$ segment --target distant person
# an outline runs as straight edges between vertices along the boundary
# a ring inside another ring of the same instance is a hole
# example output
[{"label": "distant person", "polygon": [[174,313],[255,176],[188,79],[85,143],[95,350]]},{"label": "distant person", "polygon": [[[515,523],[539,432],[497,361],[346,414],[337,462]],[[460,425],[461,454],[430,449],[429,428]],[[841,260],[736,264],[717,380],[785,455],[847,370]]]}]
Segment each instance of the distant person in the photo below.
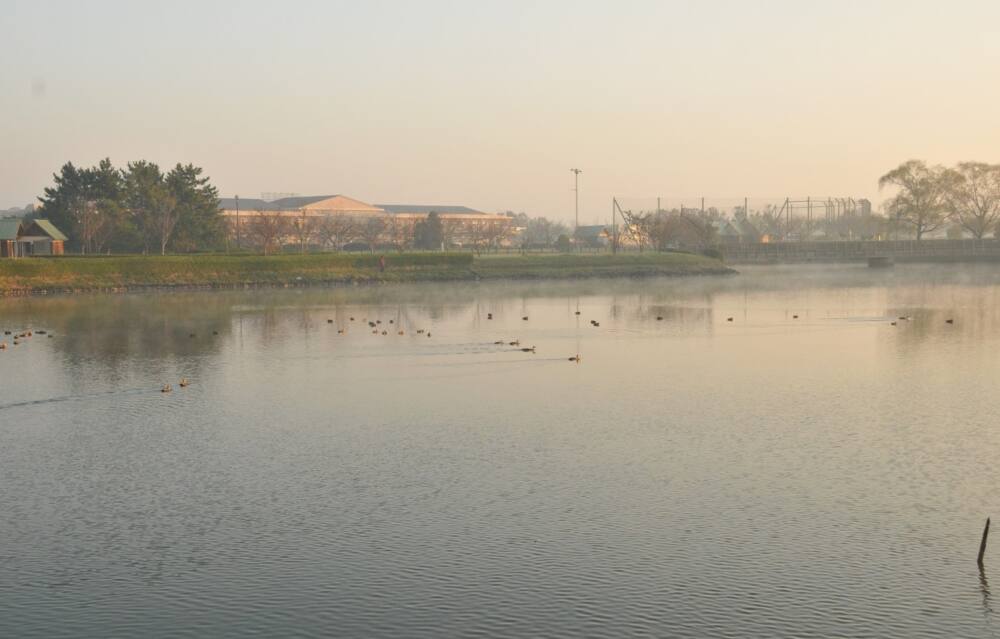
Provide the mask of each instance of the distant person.
[{"label": "distant person", "polygon": [[381,254],[378,261],[380,272],[384,272],[385,271],[386,263],[385,256]]}]

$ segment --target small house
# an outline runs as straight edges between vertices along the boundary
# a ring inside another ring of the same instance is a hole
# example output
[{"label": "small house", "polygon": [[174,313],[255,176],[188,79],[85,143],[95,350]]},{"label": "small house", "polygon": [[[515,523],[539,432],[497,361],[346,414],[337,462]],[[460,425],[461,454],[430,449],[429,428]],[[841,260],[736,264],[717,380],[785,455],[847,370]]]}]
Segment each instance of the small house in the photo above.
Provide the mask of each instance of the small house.
[{"label": "small house", "polygon": [[40,255],[60,255],[64,254],[67,237],[49,221],[44,219],[26,220],[15,218],[0,219],[0,257],[13,258]]}]

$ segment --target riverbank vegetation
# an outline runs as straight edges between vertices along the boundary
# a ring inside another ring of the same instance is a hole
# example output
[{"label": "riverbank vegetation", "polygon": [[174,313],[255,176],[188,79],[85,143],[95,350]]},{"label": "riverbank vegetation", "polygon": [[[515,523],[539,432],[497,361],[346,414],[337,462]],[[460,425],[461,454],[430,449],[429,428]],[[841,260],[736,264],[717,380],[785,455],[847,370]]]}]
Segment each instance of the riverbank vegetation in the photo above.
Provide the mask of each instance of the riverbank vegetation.
[{"label": "riverbank vegetation", "polygon": [[716,260],[698,255],[678,253],[615,255],[602,254],[478,256],[468,253],[427,252],[386,254],[384,271],[377,256],[327,253],[270,256],[213,254],[205,255],[55,257],[0,261],[0,292],[10,295],[49,292],[138,290],[152,288],[231,288],[261,286],[293,286],[416,281],[472,281],[480,279],[517,279],[707,275],[733,272]]},{"label": "riverbank vegetation", "polygon": [[116,168],[107,157],[94,167],[79,168],[68,162],[53,176],[54,185],[44,189],[40,207],[33,213],[34,217],[46,218],[68,235],[71,248],[83,254],[124,253],[160,254],[212,250],[224,246],[225,228],[218,207],[218,192],[198,166],[178,164],[166,173],[156,164],[142,160],[128,163],[125,169]]},{"label": "riverbank vegetation", "polygon": [[981,239],[988,234],[1000,232],[1000,165],[977,162],[961,162],[954,167],[930,166],[920,160],[909,160],[879,178],[879,188],[894,187],[897,193],[884,204],[888,217],[899,225],[909,226],[918,241],[926,234],[950,224],[969,233],[976,239]]}]

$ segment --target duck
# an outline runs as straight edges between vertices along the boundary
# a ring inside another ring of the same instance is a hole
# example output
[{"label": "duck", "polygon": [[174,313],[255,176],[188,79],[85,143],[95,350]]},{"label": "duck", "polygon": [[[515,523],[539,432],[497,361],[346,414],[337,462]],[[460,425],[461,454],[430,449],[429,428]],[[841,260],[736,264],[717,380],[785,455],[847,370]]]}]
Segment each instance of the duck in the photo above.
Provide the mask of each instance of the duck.
[{"label": "duck", "polygon": [[581,358],[579,354],[576,355],[568,358],[568,361],[575,362],[579,363],[581,360]]},{"label": "duck", "polygon": [[492,343],[495,345],[503,345],[505,342],[503,340],[499,340]]},{"label": "duck", "polygon": [[510,342],[509,341],[508,345],[513,346],[520,346],[520,344],[519,340],[515,340]]},{"label": "duck", "polygon": [[327,321],[328,324],[332,324],[333,323],[333,319],[328,318]]},{"label": "duck", "polygon": [[948,319],[946,319],[946,323],[949,324],[953,324],[954,322],[954,320],[950,318]]},{"label": "duck", "polygon": [[369,321],[368,324],[369,326],[374,328],[377,325],[373,322]]},{"label": "duck", "polygon": [[398,335],[404,335],[404,331],[403,330],[399,330],[401,331],[398,331]]},{"label": "duck", "polygon": [[799,317],[799,315],[795,314],[791,317],[794,319],[798,319]]},{"label": "duck", "polygon": [[600,323],[596,321],[592,321],[592,325],[595,327],[600,327]]},{"label": "duck", "polygon": [[656,319],[658,321],[662,321],[664,319],[663,316],[657,316]]},{"label": "duck", "polygon": [[385,330],[383,330],[381,334],[384,336],[388,334],[389,333]]},{"label": "duck", "polygon": [[488,313],[487,315],[487,319],[490,320],[494,319],[493,318],[493,314],[492,313]]},{"label": "duck", "polygon": [[389,322],[389,324],[393,324],[394,322],[394,320],[390,319]]},{"label": "duck", "polygon": [[338,329],[338,334],[343,334],[345,333],[345,329]]},{"label": "duck", "polygon": [[37,330],[36,333],[40,335],[43,335],[47,333],[47,331],[43,330]]},{"label": "duck", "polygon": [[195,338],[196,336],[196,334],[194,333],[190,333],[189,337],[191,338]]},{"label": "duck", "polygon": [[214,330],[213,333],[213,335],[217,335],[216,336],[220,333],[216,330]]},{"label": "duck", "polygon": [[380,324],[383,322],[380,320],[376,320],[376,324]]},{"label": "duck", "polygon": [[575,315],[577,315],[577,316],[581,315],[581,311],[577,310],[579,311],[575,311]]},{"label": "duck", "polygon": [[526,321],[530,318],[528,316],[524,316],[523,315],[522,320]]},{"label": "duck", "polygon": [[190,381],[186,378],[181,378],[179,385],[181,388],[186,387],[190,385]]},{"label": "duck", "polygon": [[734,320],[734,318],[732,317],[727,317],[726,321],[729,322],[733,322]]},{"label": "duck", "polygon": [[161,389],[161,393],[168,393],[172,391],[172,388],[170,384],[165,384]]},{"label": "duck", "polygon": [[349,318],[349,321],[355,321],[355,319],[353,316]]},{"label": "duck", "polygon": [[897,326],[897,322],[895,321],[893,321],[889,323],[891,324],[889,325],[893,326]]},{"label": "duck", "polygon": [[531,347],[526,347],[519,349],[523,352],[527,352],[534,353],[535,351],[535,347],[533,346]]},{"label": "duck", "polygon": [[426,335],[429,339],[431,337],[431,333],[429,332],[427,332]]},{"label": "duck", "polygon": [[6,342],[0,342],[0,350],[6,350],[7,346]]},{"label": "duck", "polygon": [[425,331],[425,329],[419,329],[415,332],[418,334],[423,334]]}]

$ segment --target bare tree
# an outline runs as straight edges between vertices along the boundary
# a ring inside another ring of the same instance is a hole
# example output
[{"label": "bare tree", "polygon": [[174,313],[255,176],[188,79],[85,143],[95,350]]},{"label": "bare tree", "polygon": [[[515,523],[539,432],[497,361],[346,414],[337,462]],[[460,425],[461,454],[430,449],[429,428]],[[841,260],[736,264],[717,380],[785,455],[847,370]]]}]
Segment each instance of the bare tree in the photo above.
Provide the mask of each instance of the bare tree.
[{"label": "bare tree", "polygon": [[633,213],[631,210],[621,211],[624,220],[623,231],[626,236],[635,243],[641,252],[649,241],[651,228],[654,220],[652,213],[640,212]]},{"label": "bare tree", "polygon": [[391,215],[387,220],[385,226],[385,231],[390,243],[399,251],[403,251],[411,247],[414,242],[414,224],[411,220],[401,218],[395,215]]},{"label": "bare tree", "polygon": [[981,239],[993,229],[995,229],[1000,218],[1000,165],[994,165],[978,162],[962,162],[954,169],[950,169],[942,176],[945,182],[947,203],[953,215],[960,225],[971,233],[977,239]]},{"label": "bare tree", "polygon": [[941,167],[928,167],[925,162],[911,159],[879,178],[879,189],[894,185],[898,190],[897,194],[885,203],[886,209],[896,221],[905,223],[913,227],[918,241],[926,234],[939,228],[947,221],[946,206],[946,196],[948,192],[944,171]]},{"label": "bare tree", "polygon": [[280,211],[268,211],[258,210],[254,215],[250,216],[245,226],[245,230],[257,246],[261,248],[264,255],[280,249],[284,239],[288,235],[289,229],[288,218],[282,215]]},{"label": "bare tree", "polygon": [[119,206],[111,200],[95,200],[78,198],[70,208],[70,212],[75,228],[80,239],[81,248],[83,253],[100,253],[106,243],[114,232],[118,221]]},{"label": "bare tree", "polygon": [[376,246],[382,240],[386,232],[388,220],[384,217],[380,216],[373,216],[366,219],[360,226],[358,232],[358,237],[368,245],[371,253],[374,254]]},{"label": "bare tree", "polygon": [[453,218],[440,217],[441,227],[441,239],[444,249],[447,250],[454,244],[461,230],[461,222]]},{"label": "bare tree", "polygon": [[307,216],[304,209],[300,215],[289,221],[290,230],[299,245],[301,253],[305,253],[307,245],[316,237],[318,230],[318,226],[316,218]]},{"label": "bare tree", "polygon": [[496,220],[487,220],[483,229],[483,234],[487,249],[492,248],[497,248],[509,237],[513,230],[513,226],[510,218],[498,216]]},{"label": "bare tree", "polygon": [[316,236],[321,246],[332,248],[336,250],[357,237],[359,226],[355,218],[344,215],[330,215],[319,219]]}]

